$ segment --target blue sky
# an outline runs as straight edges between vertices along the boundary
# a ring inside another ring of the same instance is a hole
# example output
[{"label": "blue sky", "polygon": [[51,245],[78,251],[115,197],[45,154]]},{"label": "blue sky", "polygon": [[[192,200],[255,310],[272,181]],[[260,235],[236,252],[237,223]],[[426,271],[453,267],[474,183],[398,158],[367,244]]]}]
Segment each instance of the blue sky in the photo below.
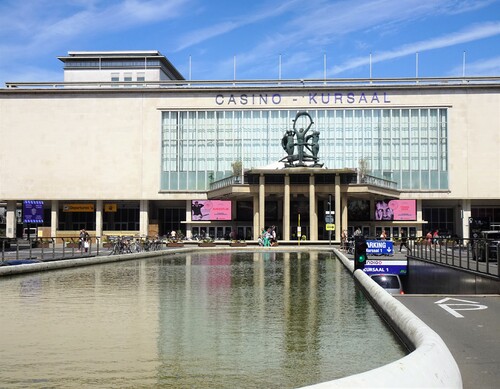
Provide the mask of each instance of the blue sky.
[{"label": "blue sky", "polygon": [[500,76],[500,0],[255,0],[11,0],[0,0],[0,86],[9,81],[63,81],[62,63],[56,57],[66,55],[68,51],[157,50],[164,54],[185,77],[195,80],[232,80],[236,72],[236,79],[277,79],[281,74],[282,79],[323,78],[325,71],[328,78],[368,78],[371,72],[373,77],[416,77],[432,77],[462,76],[465,56],[465,75],[470,76]]}]

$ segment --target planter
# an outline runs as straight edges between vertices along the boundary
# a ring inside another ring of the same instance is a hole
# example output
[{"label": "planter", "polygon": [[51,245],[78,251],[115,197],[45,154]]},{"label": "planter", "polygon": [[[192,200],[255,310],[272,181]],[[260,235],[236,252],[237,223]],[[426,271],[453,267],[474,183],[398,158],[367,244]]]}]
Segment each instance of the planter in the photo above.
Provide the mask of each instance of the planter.
[{"label": "planter", "polygon": [[103,243],[102,246],[104,248],[111,248],[113,247],[113,243],[107,242],[108,243]]},{"label": "planter", "polygon": [[66,247],[69,248],[74,248],[78,249],[79,248],[79,244],[77,243],[67,243]]},{"label": "planter", "polygon": [[167,247],[184,247],[184,244],[183,243],[175,242],[168,242],[167,245]]},{"label": "planter", "polygon": [[247,245],[246,243],[240,242],[232,242],[234,243],[230,243],[230,247],[246,247]]},{"label": "planter", "polygon": [[208,242],[204,243],[199,243],[198,246],[201,247],[215,247],[216,245],[216,244],[211,242]]},{"label": "planter", "polygon": [[36,245],[37,248],[49,248],[50,246],[50,244],[48,243],[43,242],[42,244],[42,242],[38,242]]}]

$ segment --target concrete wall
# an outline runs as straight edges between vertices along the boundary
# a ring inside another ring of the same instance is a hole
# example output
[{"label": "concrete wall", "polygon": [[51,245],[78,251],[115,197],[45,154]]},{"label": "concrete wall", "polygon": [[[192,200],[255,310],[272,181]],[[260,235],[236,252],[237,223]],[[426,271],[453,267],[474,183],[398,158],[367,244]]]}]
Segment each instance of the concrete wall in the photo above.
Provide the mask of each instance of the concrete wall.
[{"label": "concrete wall", "polygon": [[[354,87],[355,103],[350,103],[345,97],[350,90],[278,89],[246,90],[242,88],[226,89],[188,90],[184,88],[161,90],[130,88],[119,88],[115,91],[105,90],[50,90],[0,89],[0,138],[3,142],[0,157],[0,200],[40,199],[152,200],[182,198],[189,199],[191,195],[160,193],[161,123],[161,110],[289,109],[378,108],[448,107],[449,171],[450,192],[409,193],[403,196],[420,199],[500,199],[500,180],[492,178],[494,172],[500,171],[500,154],[497,147],[500,142],[500,87],[427,88],[414,86],[392,88]],[[340,102],[324,104],[319,96],[311,100],[311,94],[343,92],[344,98]],[[245,94],[249,96],[263,94],[270,96],[277,93],[281,96],[278,104],[269,97],[267,103],[249,97],[245,105],[238,96]],[[361,94],[372,96],[375,91],[380,96],[378,101],[360,99]],[[275,136],[279,145],[282,130]]]},{"label": "concrete wall", "polygon": [[421,293],[446,294],[500,294],[500,283],[498,277],[490,276],[481,276],[467,271],[440,265],[435,263],[422,261],[409,258],[408,265],[408,274],[404,281],[404,289],[406,293],[417,294]]}]

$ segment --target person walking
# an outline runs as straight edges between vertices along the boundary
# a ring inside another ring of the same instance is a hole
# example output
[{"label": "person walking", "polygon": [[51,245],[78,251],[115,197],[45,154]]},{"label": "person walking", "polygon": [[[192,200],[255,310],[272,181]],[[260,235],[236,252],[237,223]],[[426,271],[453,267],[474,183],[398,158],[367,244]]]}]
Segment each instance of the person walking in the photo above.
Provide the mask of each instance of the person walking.
[{"label": "person walking", "polygon": [[403,229],[401,232],[401,241],[399,249],[399,252],[402,252],[402,248],[405,247],[407,251],[407,252],[411,254],[411,250],[408,245],[407,242],[407,236],[405,231]]}]

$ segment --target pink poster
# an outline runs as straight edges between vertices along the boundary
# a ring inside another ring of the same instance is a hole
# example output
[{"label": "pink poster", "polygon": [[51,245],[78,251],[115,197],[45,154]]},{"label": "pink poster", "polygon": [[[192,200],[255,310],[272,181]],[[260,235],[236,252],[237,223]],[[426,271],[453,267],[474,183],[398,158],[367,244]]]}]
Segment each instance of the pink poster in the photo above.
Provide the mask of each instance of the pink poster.
[{"label": "pink poster", "polygon": [[416,220],[416,200],[380,200],[375,202],[375,220],[383,220],[406,221],[411,221]]},{"label": "pink poster", "polygon": [[231,213],[231,200],[193,200],[191,205],[192,213],[192,220],[194,221],[201,220],[205,221],[228,220],[232,220]]},{"label": "pink poster", "polygon": [[412,220],[416,220],[416,200],[390,200],[389,203],[389,207],[392,208],[394,215],[394,220],[399,221]]}]

